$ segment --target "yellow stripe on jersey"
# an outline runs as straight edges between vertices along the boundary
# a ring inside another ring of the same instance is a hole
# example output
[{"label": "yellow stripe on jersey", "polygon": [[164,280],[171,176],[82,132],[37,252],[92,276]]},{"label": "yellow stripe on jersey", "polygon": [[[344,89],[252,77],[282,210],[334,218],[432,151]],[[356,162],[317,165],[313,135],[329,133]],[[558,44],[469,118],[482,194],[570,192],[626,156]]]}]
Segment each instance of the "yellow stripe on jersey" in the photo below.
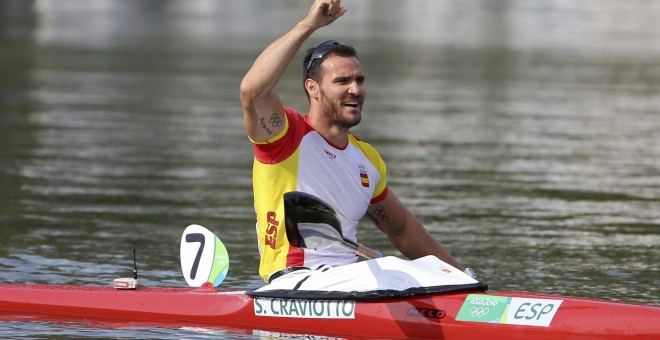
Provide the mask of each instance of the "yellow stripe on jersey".
[{"label": "yellow stripe on jersey", "polygon": [[[386,166],[384,162],[375,148],[369,144],[358,139],[354,135],[350,134],[349,137],[349,142],[361,150],[367,158],[377,169],[381,177],[380,181],[377,184],[376,188],[372,197],[372,199],[376,198],[381,195],[386,188]],[[364,186],[365,182],[364,177],[361,177],[361,180]],[[368,178],[366,178],[366,184],[370,185]]]},{"label": "yellow stripe on jersey", "polygon": [[[254,193],[255,207],[271,207],[272,211],[258,212],[257,218],[258,228],[257,232],[261,258],[259,272],[265,281],[272,272],[286,268],[287,255],[290,247],[286,235],[284,222],[284,208],[282,198],[273,203],[273,197],[282,197],[285,192],[296,191],[298,158],[299,152],[298,149],[293,155],[276,166],[262,163],[255,159],[253,170]],[[277,183],[273,183],[275,179]]]}]

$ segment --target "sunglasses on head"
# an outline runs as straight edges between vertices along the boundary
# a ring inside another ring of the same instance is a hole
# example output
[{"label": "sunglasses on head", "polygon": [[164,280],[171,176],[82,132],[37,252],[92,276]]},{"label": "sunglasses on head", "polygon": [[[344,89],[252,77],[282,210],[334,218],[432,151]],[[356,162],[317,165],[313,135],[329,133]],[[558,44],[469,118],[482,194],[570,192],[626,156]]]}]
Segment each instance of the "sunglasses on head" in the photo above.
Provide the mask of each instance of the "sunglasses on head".
[{"label": "sunglasses on head", "polygon": [[329,40],[318,45],[313,51],[310,59],[305,69],[305,78],[309,78],[309,74],[311,70],[313,63],[317,60],[322,60],[329,52],[333,50],[337,47],[350,47],[350,46],[340,42],[333,40]]}]

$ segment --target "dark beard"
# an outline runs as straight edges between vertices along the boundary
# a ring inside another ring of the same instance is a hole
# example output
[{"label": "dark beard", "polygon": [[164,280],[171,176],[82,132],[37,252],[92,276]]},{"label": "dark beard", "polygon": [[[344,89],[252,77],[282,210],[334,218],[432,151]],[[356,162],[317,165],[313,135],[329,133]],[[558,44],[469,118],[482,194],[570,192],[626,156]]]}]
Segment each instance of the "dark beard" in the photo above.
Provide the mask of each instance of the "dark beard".
[{"label": "dark beard", "polygon": [[[338,126],[346,129],[347,130],[359,124],[361,120],[361,111],[357,118],[349,117],[351,118],[343,117],[340,113],[341,107],[336,106],[331,104],[324,100],[322,100],[320,104],[321,112],[325,115],[327,120],[330,124]],[[323,92],[324,91],[320,91],[321,98],[326,98]]]}]

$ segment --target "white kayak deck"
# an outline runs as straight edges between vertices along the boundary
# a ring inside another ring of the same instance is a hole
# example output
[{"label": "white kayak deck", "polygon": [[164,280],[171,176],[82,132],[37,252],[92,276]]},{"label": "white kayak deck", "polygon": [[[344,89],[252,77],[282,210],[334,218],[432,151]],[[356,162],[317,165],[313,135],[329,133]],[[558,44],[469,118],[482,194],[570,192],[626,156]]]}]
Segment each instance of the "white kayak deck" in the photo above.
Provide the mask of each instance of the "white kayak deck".
[{"label": "white kayak deck", "polygon": [[249,295],[267,297],[345,299],[365,300],[383,298],[390,298],[468,290],[485,291],[487,286],[472,278],[456,268],[440,260],[434,256],[428,256],[414,260],[404,260],[393,256],[390,256],[334,267],[324,265],[313,268],[299,268],[272,279],[268,285],[252,291],[248,292]]}]

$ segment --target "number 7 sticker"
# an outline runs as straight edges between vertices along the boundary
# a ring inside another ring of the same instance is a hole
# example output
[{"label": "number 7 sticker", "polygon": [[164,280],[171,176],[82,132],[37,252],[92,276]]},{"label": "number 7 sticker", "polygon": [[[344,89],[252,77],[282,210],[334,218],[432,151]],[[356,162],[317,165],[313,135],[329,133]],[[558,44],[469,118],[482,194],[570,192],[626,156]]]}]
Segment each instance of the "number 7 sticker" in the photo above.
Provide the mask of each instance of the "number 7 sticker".
[{"label": "number 7 sticker", "polygon": [[185,230],[181,238],[180,253],[181,266],[184,277],[187,283],[192,287],[199,287],[205,283],[210,281],[216,287],[223,281],[227,274],[229,266],[229,260],[226,248],[217,236],[207,229],[199,225],[190,225]]}]

